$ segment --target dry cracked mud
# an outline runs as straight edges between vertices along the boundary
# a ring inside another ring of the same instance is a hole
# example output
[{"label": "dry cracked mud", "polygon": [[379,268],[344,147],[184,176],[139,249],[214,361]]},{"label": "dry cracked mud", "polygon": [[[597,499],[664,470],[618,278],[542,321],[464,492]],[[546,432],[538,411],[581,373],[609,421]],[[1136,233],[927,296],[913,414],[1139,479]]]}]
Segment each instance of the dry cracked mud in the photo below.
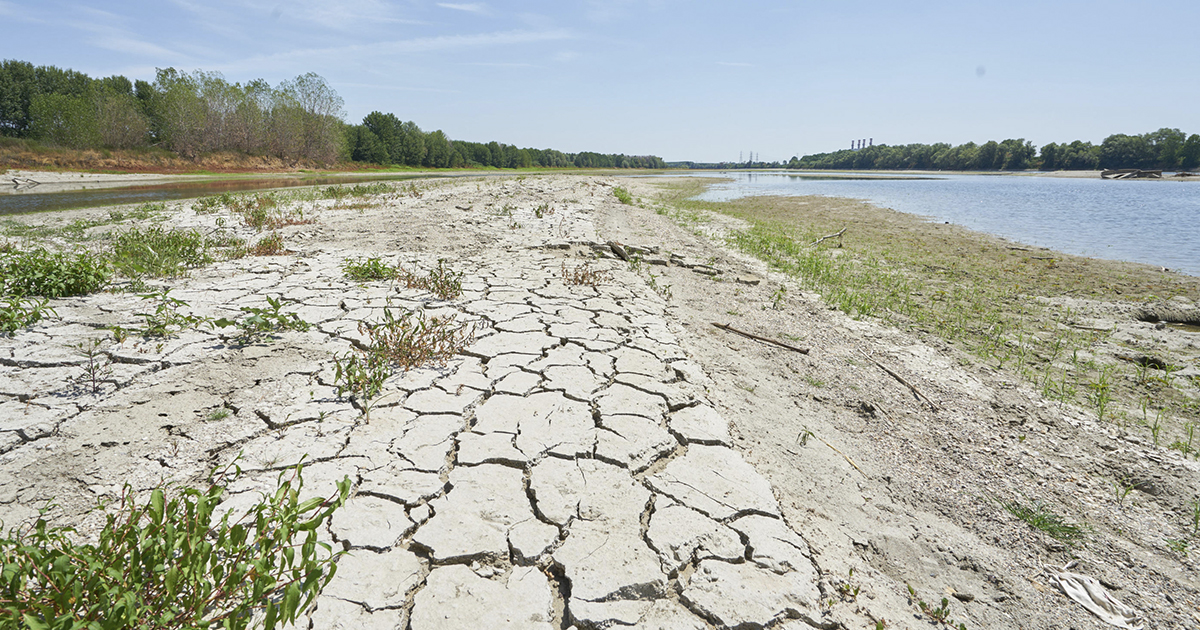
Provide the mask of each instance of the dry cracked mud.
[{"label": "dry cracked mud", "polygon": [[[951,597],[951,617],[971,628],[1099,628],[1101,624],[1047,585],[1039,569],[1075,556],[1158,628],[1198,624],[1196,567],[1129,539],[1072,550],[1031,532],[983,497],[1030,483],[1102,502],[1105,489],[1078,469],[1112,464],[1150,473],[1164,495],[1184,501],[1200,476],[1196,464],[1124,439],[1075,410],[1050,406],[1003,375],[959,362],[951,350],[827,310],[818,297],[791,290],[784,309],[764,307],[785,280],[646,209],[619,204],[611,192],[615,183],[652,197],[652,183],[593,176],[551,175],[432,183],[411,194],[384,195],[368,208],[319,201],[305,211],[317,222],[282,229],[289,255],[219,262],[163,284],[197,317],[226,318],[275,298],[314,327],[242,346],[225,330],[193,329],[160,341],[114,340],[107,326],[135,327],[147,305],[135,294],[105,293],[52,301],[57,316],[0,342],[0,520],[19,524],[53,499],[55,520],[95,527],[89,508],[127,483],[144,490],[163,480],[194,482],[238,456],[246,474],[229,489],[233,506],[272,485],[279,471],[305,457],[307,489],[326,495],[344,475],[354,483],[351,498],[322,535],[352,552],[299,628],[787,628],[931,627],[909,596],[908,583],[927,601]],[[367,417],[336,392],[332,357],[362,343],[358,322],[379,320],[386,308],[449,316],[474,327],[474,341],[448,362],[393,375]],[[354,282],[344,276],[343,262],[370,256],[425,272],[443,263],[464,275],[462,296],[448,300],[392,282]],[[745,327],[787,332],[812,350],[808,356],[738,337],[708,325],[736,310],[753,313]],[[1149,498],[1128,503],[1129,528],[1182,528]],[[901,371],[939,404],[936,412],[866,360],[863,351]],[[98,339],[108,371],[93,389],[77,345]],[[184,203],[167,218],[167,225],[212,229],[221,215],[197,215]],[[641,269],[615,257],[606,242],[616,238],[644,257]],[[571,284],[581,271],[596,283]]]}]

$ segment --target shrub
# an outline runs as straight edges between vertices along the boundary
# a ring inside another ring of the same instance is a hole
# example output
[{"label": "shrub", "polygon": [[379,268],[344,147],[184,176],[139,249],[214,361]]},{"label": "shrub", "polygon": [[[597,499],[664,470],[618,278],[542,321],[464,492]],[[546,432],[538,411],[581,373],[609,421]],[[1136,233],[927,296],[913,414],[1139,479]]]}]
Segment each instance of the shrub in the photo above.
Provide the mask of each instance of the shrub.
[{"label": "shrub", "polygon": [[625,189],[621,187],[614,187],[613,192],[614,196],[623,204],[630,205],[634,205],[634,201],[632,195]]},{"label": "shrub", "polygon": [[115,269],[127,278],[136,279],[144,277],[174,277],[182,275],[187,269],[202,266],[212,262],[204,236],[195,230],[168,230],[158,226],[146,229],[134,228],[117,236],[112,243],[112,262]]},{"label": "shrub", "polygon": [[14,296],[41,296],[53,298],[85,294],[98,290],[108,282],[111,274],[109,266],[105,260],[87,253],[48,252],[44,247],[27,251],[0,251],[0,294]]},{"label": "shrub", "polygon": [[146,503],[139,503],[127,484],[117,504],[105,514],[106,523],[95,544],[77,543],[74,529],[48,525],[45,508],[31,529],[10,531],[0,542],[3,571],[0,581],[0,628],[117,630],[127,628],[188,629],[219,627],[232,630],[247,628],[259,610],[267,630],[293,623],[335,575],[337,559],[343,554],[318,541],[316,532],[347,499],[351,481],[343,479],[332,496],[300,500],[302,466],[298,465],[279,475],[275,492],[265,496],[232,524],[230,512],[217,519],[214,513],[221,500],[227,469],[214,477],[206,489],[155,487]]}]

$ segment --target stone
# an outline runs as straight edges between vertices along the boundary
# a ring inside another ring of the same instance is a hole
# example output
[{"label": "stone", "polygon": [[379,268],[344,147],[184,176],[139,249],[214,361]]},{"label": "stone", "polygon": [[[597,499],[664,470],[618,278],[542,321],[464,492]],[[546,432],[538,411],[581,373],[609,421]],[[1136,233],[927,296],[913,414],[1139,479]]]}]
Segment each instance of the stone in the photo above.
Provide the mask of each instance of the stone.
[{"label": "stone", "polygon": [[394,440],[389,450],[409,461],[414,469],[435,472],[447,467],[447,459],[454,446],[454,436],[464,429],[464,422],[460,416],[446,414],[421,415],[408,424],[403,434]]},{"label": "stone", "polygon": [[440,495],[444,490],[445,484],[437,473],[416,470],[409,467],[404,462],[394,462],[385,466],[362,473],[359,490],[387,497],[411,506]]},{"label": "stone", "polygon": [[462,564],[433,568],[423,589],[417,593],[411,615],[411,630],[437,630],[463,628],[487,628],[497,630],[552,630],[553,613],[551,588],[548,579],[535,567],[515,567],[507,578],[497,580],[482,578]]},{"label": "stone", "polygon": [[598,431],[595,452],[596,457],[628,467],[636,472],[643,470],[679,445],[678,441],[655,422],[641,416],[615,415],[602,418],[602,430]]},{"label": "stone", "polygon": [[632,625],[632,630],[707,630],[710,626],[676,601],[668,599],[661,599],[653,602],[646,612]]},{"label": "stone", "polygon": [[711,406],[702,404],[684,408],[674,412],[668,417],[668,424],[672,431],[678,434],[690,443],[717,445],[730,445],[729,425],[725,418]]},{"label": "stone", "polygon": [[424,562],[409,550],[395,548],[382,554],[366,550],[355,550],[340,559],[337,572],[332,581],[324,588],[323,595],[361,604],[373,609],[404,606],[409,591],[420,584],[425,574]]},{"label": "stone", "polygon": [[366,547],[385,549],[392,546],[415,525],[406,513],[404,505],[374,496],[359,495],[350,498],[341,508],[334,512],[330,526],[332,533],[340,540],[346,540],[354,547]]},{"label": "stone", "polygon": [[515,524],[535,518],[525,493],[523,471],[505,466],[488,464],[477,466],[457,466],[449,475],[451,490],[430,503],[434,516],[418,528],[412,540],[416,543],[431,550],[430,556],[437,562],[468,560],[479,557],[507,557],[509,549],[508,532]]},{"label": "stone", "polygon": [[507,433],[493,433],[481,434],[470,432],[464,432],[457,436],[459,446],[456,455],[456,462],[460,464],[473,465],[488,463],[504,464],[512,466],[523,467],[527,459],[513,444],[515,435]]},{"label": "stone", "polygon": [[700,611],[723,627],[763,627],[777,619],[807,615],[815,617],[812,613],[819,596],[815,580],[806,580],[796,573],[779,575],[751,563],[732,564],[715,560],[703,560],[689,578],[680,595],[681,599],[691,607]]},{"label": "stone", "polygon": [[654,510],[646,536],[650,545],[660,553],[665,571],[674,572],[690,562],[713,558],[734,562],[745,556],[746,548],[736,532],[690,508],[677,504]]},{"label": "stone", "polygon": [[731,522],[729,526],[747,536],[751,552],[750,559],[758,565],[780,574],[795,571],[806,575],[815,581],[816,575],[807,542],[787,526],[783,520],[756,515],[749,515]]},{"label": "stone", "polygon": [[520,560],[527,562],[533,562],[539,557],[552,545],[559,540],[559,527],[534,519],[515,524],[509,531],[509,544]]},{"label": "stone", "polygon": [[310,627],[325,630],[395,630],[407,627],[408,615],[404,609],[387,609],[368,611],[360,604],[336,598],[322,596],[317,601],[316,610],[308,616],[311,621],[309,625],[299,624],[295,627],[305,628]]},{"label": "stone", "polygon": [[545,369],[546,382],[544,386],[546,390],[562,390],[567,395],[575,399],[586,400],[590,398],[592,393],[601,388],[605,383],[588,368],[580,365],[572,366],[553,366]]},{"label": "stone", "polygon": [[660,597],[665,593],[667,575],[663,573],[657,556],[642,539],[636,523],[616,522],[600,518],[596,520],[577,520],[572,523],[566,540],[552,555],[555,561],[563,566],[566,576],[571,581],[573,597],[595,601],[606,599],[643,599]]},{"label": "stone", "polygon": [[593,602],[573,597],[567,604],[572,620],[587,627],[596,627],[603,628],[616,626],[620,627],[632,625],[644,616],[654,604],[654,600],[620,600],[600,602]]},{"label": "stone", "polygon": [[669,496],[718,520],[749,512],[758,512],[775,515],[780,513],[778,504],[767,481],[736,452],[731,449],[719,446],[692,445],[684,456],[671,461],[662,471],[647,478],[647,483],[655,490]]},{"label": "stone", "polygon": [[622,414],[643,416],[655,420],[661,419],[667,410],[666,402],[663,397],[648,393],[627,385],[617,383],[610,386],[596,399],[602,416]]},{"label": "stone", "polygon": [[451,393],[438,388],[431,388],[412,392],[404,402],[404,406],[420,414],[461,414],[469,406],[474,404],[482,398],[482,393],[474,389],[467,388]]},{"label": "stone", "polygon": [[559,344],[558,339],[539,332],[533,333],[521,333],[499,332],[478,340],[466,349],[469,354],[490,357],[510,353],[524,354],[541,356],[544,351]]}]

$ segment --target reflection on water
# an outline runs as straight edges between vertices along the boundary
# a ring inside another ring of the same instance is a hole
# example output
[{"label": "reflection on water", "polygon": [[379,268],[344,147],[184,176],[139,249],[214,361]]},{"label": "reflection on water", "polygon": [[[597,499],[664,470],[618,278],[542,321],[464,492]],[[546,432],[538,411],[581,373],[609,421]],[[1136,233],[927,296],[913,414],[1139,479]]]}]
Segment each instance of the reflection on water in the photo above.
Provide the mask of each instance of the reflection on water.
[{"label": "reflection on water", "polygon": [[84,184],[93,188],[60,192],[39,193],[30,191],[14,194],[0,195],[0,215],[61,210],[186,199],[229,192],[257,191],[293,187],[358,183],[385,180],[402,180],[443,176],[424,174],[390,174],[380,175],[309,177],[281,177],[246,179],[228,179],[204,181],[188,181],[159,184],[126,185],[118,188],[95,188],[99,183]]},{"label": "reflection on water", "polygon": [[[949,222],[1034,245],[1080,255],[1148,263],[1200,276],[1200,182],[1149,180],[1107,180],[1088,178],[939,174],[935,177],[869,176],[822,173],[809,174],[728,172],[731,181],[714,184],[699,198],[716,202],[754,195],[819,195],[862,199],[887,208]],[[688,174],[713,178],[714,172]]]}]

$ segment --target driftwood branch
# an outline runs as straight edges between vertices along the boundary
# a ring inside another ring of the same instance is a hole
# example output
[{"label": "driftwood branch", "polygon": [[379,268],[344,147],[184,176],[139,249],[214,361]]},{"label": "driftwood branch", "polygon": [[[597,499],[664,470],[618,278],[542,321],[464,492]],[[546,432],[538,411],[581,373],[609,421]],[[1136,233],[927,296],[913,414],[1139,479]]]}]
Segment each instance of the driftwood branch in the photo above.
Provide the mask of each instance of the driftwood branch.
[{"label": "driftwood branch", "polygon": [[833,238],[838,238],[840,243],[841,236],[845,233],[848,228],[844,228],[836,233],[827,235],[820,238],[814,241],[810,246],[814,246],[820,243],[825,240]]},{"label": "driftwood branch", "polygon": [[712,325],[720,329],[737,334],[741,335],[748,338],[763,342],[772,344],[803,354],[809,354],[809,349],[794,346],[768,338],[756,335],[736,329],[729,325],[713,322]]},{"label": "driftwood branch", "polygon": [[899,382],[907,387],[918,401],[928,404],[932,411],[938,411],[939,407],[930,399],[917,388],[898,374],[870,356],[860,350],[862,355]]}]

